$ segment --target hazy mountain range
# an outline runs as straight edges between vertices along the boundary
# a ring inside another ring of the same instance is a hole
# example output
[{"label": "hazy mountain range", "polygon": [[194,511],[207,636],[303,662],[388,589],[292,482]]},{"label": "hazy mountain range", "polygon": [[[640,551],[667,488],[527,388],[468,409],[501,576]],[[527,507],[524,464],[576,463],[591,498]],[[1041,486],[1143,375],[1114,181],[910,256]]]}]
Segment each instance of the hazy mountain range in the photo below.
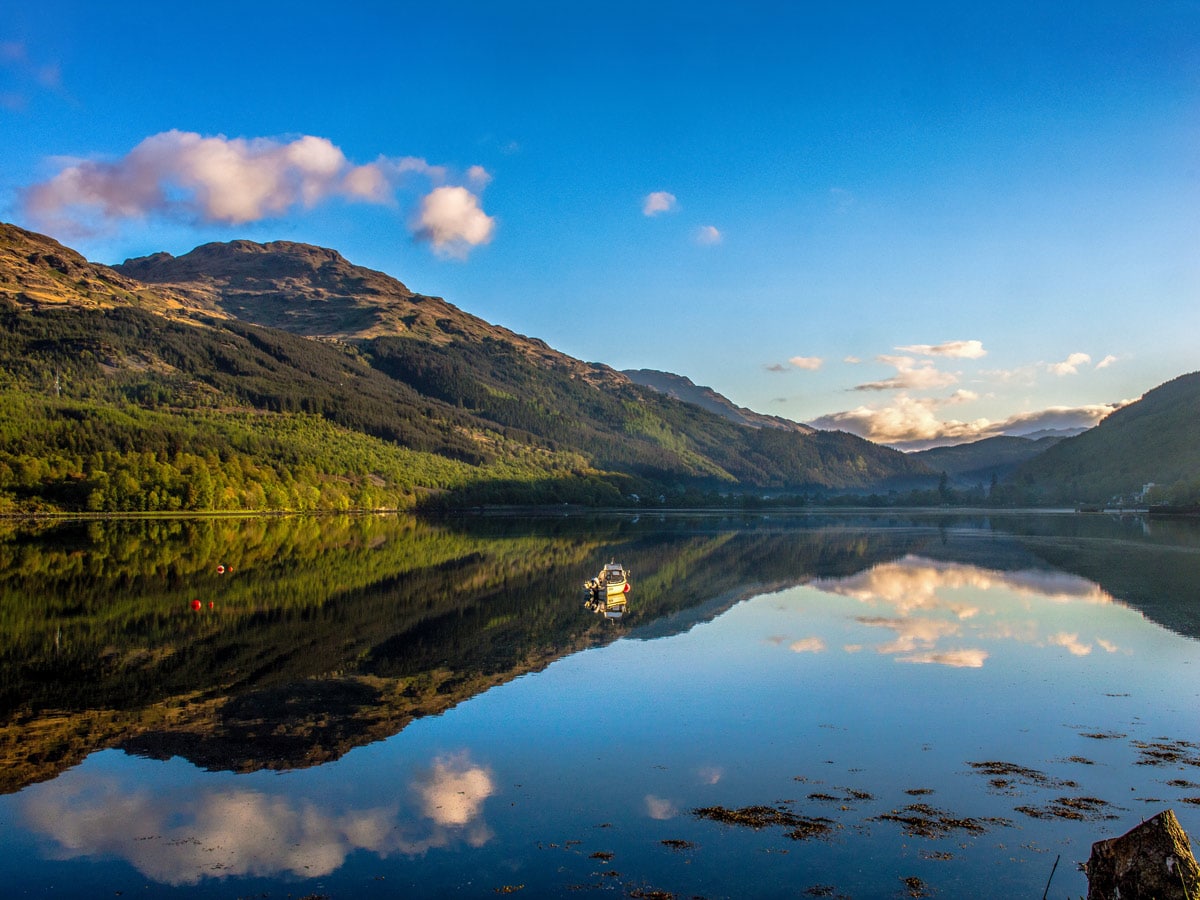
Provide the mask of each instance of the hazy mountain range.
[{"label": "hazy mountain range", "polygon": [[[610,504],[638,499],[768,492],[819,495],[930,489],[944,473],[957,486],[1015,479],[1023,499],[1060,498],[1068,487],[1083,501],[1140,488],[1143,482],[1183,483],[1200,471],[1196,448],[1147,439],[1142,430],[1187,414],[1198,393],[1194,375],[1179,380],[1148,420],[1134,403],[1102,424],[1104,453],[1123,461],[1126,447],[1137,457],[1091,478],[1061,473],[1089,468],[1097,439],[994,439],[907,455],[843,432],[824,431],[745,409],[682,376],[648,370],[624,372],[564,355],[539,340],[494,326],[437,297],[419,295],[389,275],[353,265],[333,250],[291,242],[206,244],[178,258],[162,252],[111,267],[94,264],[48,237],[0,224],[0,356],[6,400],[0,428],[14,437],[0,453],[0,506],[115,509],[409,506],[436,498],[448,504],[566,502]],[[1043,456],[1054,464],[1024,468]]]}]

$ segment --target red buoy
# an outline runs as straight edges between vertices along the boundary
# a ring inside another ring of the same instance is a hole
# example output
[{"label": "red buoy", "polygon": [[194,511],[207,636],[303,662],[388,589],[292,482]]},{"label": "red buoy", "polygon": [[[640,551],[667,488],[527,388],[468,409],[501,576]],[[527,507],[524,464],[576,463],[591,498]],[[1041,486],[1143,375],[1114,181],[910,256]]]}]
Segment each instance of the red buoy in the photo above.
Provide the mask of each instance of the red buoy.
[{"label": "red buoy", "polygon": [[191,602],[191,608],[196,611],[199,611],[201,608],[201,601],[198,599],[193,599]]},{"label": "red buoy", "polygon": [[210,610],[214,609],[215,605],[214,601],[209,601],[209,608]]},{"label": "red buoy", "polygon": [[628,593],[630,590],[630,583],[626,582],[623,588],[623,592]]},{"label": "red buoy", "polygon": [[224,565],[218,565],[216,570],[218,574],[224,574],[226,570]]}]

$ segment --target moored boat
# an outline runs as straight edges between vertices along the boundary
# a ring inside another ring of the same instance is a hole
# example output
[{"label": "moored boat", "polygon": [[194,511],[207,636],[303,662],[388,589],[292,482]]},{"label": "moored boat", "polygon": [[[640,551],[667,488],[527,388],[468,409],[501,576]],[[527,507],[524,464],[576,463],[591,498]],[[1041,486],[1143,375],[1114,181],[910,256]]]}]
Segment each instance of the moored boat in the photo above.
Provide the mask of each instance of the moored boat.
[{"label": "moored boat", "polygon": [[604,596],[610,598],[621,596],[629,592],[630,588],[629,574],[622,565],[614,561],[605,565],[596,577],[586,582],[584,586],[594,597]]}]

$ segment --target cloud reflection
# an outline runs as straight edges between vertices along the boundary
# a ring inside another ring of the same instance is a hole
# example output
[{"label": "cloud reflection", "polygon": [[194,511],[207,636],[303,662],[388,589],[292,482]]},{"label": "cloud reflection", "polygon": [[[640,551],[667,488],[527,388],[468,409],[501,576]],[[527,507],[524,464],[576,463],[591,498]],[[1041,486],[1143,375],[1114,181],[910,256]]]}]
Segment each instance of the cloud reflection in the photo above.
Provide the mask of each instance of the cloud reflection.
[{"label": "cloud reflection", "polygon": [[898,657],[899,661],[904,662],[928,664],[936,664],[958,668],[981,668],[984,662],[989,657],[989,652],[982,649],[962,649],[939,652],[921,652]]},{"label": "cloud reflection", "polygon": [[52,857],[109,856],[124,859],[149,878],[170,885],[196,884],[206,877],[291,875],[316,878],[336,871],[350,854],[361,849],[381,855],[416,855],[460,842],[479,847],[493,836],[482,817],[484,801],[495,792],[493,777],[486,768],[472,763],[465,753],[436,759],[429,770],[408,783],[418,809],[407,809],[400,800],[360,809],[335,810],[310,800],[249,789],[204,788],[191,778],[166,791],[130,786],[113,777],[93,775],[77,770],[30,791],[22,809],[27,827],[53,841]]},{"label": "cloud reflection", "polygon": [[679,812],[678,807],[671,801],[651,795],[646,795],[645,800],[647,814],[651,819],[663,821],[675,818]]},{"label": "cloud reflection", "polygon": [[[1092,581],[1066,573],[1032,569],[1004,571],[910,555],[848,577],[815,579],[808,584],[820,591],[855,600],[873,612],[852,617],[857,624],[891,631],[895,637],[873,646],[877,653],[893,656],[899,662],[966,668],[981,668],[992,652],[975,645],[984,641],[1013,640],[1032,646],[1061,647],[1074,656],[1087,656],[1096,647],[1115,653],[1118,645],[1102,637],[1084,638],[1078,632],[1045,624],[1062,614],[1049,612],[1052,607],[1080,604],[1091,606],[1113,604],[1113,598]],[[824,649],[825,643],[821,637],[807,637],[790,644],[794,651]],[[861,642],[843,643],[844,653],[858,652],[865,648]]]},{"label": "cloud reflection", "polygon": [[823,652],[826,648],[826,644],[824,640],[817,636],[813,636],[791,642],[790,649],[796,653],[806,653],[804,652],[818,653]]}]

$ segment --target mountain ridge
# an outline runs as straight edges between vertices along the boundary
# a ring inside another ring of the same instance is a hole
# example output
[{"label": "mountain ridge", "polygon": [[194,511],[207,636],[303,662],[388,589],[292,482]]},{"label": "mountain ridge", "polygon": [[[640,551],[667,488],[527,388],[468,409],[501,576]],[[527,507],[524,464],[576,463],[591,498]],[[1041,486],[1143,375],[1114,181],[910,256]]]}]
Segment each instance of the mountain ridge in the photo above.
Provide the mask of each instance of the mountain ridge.
[{"label": "mountain ridge", "polygon": [[704,408],[738,424],[754,427],[769,427],[806,434],[812,434],[816,429],[783,417],[771,416],[738,406],[711,387],[696,385],[689,377],[652,369],[622,370],[621,373],[636,383],[672,397]]},{"label": "mountain ridge", "polygon": [[382,336],[410,336],[445,345],[458,337],[503,339],[538,363],[564,368],[592,382],[621,383],[623,379],[611,367],[584,363],[552,349],[543,341],[488,323],[442,298],[416,293],[394,276],[348,262],[337,250],[299,242],[238,240],[206,243],[179,257],[162,252],[131,259],[112,267],[115,272],[164,289],[241,320],[310,337],[344,340],[365,340]]},{"label": "mountain ridge", "polygon": [[[928,483],[935,475],[917,461],[844,432],[803,432],[748,427],[639,385],[604,364],[578,361],[539,341],[487,323],[438,298],[415,294],[395,278],[353,265],[335,251],[292,242],[207,244],[181,257],[158,253],[109,268],[72,256],[73,275],[53,268],[66,247],[11,225],[2,235],[0,354],[11,398],[0,424],[15,436],[0,468],[0,507],[21,508],[26,499],[96,509],[243,508],[310,508],[311,504],[408,505],[435,494],[451,505],[574,501],[614,506],[634,493],[711,502],[718,492],[849,492]],[[188,480],[212,481],[213,488],[193,492]],[[84,423],[67,432],[63,417]],[[107,291],[97,303],[92,281]],[[323,469],[307,466],[315,451]],[[257,487],[244,474],[267,479]]]}]

